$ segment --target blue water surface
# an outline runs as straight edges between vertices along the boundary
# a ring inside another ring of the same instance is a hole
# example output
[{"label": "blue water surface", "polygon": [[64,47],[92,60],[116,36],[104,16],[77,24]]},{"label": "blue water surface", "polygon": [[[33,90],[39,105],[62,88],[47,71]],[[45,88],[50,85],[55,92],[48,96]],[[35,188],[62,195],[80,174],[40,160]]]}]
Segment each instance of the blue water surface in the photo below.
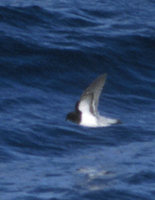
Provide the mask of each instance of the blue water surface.
[{"label": "blue water surface", "polygon": [[[30,0],[24,1],[0,0],[0,7],[0,199],[5,200],[139,200],[155,200],[155,88],[155,3],[151,0],[133,0],[129,1],[125,0],[107,1],[103,0],[87,1],[78,0],[58,1],[43,0],[34,1]],[[100,99],[100,114],[122,120],[122,124],[101,128],[93,128],[81,127],[65,120],[66,114],[74,109],[75,103],[79,98],[84,89],[98,76],[107,72],[108,77]]]}]

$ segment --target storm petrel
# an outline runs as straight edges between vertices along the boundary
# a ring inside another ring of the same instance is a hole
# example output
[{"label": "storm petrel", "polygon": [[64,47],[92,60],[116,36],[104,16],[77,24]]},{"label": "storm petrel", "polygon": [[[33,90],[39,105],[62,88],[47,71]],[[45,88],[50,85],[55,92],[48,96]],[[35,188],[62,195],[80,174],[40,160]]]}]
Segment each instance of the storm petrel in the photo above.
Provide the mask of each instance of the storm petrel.
[{"label": "storm petrel", "polygon": [[98,111],[98,107],[99,99],[101,92],[106,80],[107,74],[102,74],[104,75],[101,75],[92,82],[86,89],[82,94],[79,101],[76,103],[75,107],[75,111],[71,112],[67,114],[66,119],[83,126],[92,127],[106,127],[111,125],[120,123],[120,120],[116,119],[108,118],[100,115]]}]

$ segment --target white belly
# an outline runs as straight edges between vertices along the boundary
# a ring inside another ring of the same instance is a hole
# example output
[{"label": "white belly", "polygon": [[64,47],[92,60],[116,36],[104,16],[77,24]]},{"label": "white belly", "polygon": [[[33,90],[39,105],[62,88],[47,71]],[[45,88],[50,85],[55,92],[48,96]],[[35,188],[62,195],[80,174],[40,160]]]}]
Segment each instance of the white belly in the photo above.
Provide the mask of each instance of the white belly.
[{"label": "white belly", "polygon": [[98,119],[93,115],[89,112],[85,112],[87,113],[82,113],[80,125],[90,127],[105,127],[109,126],[113,124],[116,124],[118,120],[104,117],[103,116],[99,116]]},{"label": "white belly", "polygon": [[93,127],[97,127],[97,121],[96,117],[89,113],[82,113],[80,125],[84,126]]}]

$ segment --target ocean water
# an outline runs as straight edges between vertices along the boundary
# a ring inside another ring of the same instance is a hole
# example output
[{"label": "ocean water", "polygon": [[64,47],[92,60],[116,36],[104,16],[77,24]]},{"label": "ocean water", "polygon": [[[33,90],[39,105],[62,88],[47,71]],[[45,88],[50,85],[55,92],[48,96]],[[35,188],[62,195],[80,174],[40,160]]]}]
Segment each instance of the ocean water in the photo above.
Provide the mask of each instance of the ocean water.
[{"label": "ocean water", "polygon": [[[155,194],[155,4],[153,0],[118,0],[112,1],[98,0],[92,1],[88,0],[84,1],[62,0],[58,1],[42,0],[34,1],[30,0],[24,1],[0,0],[0,7],[0,200],[7,200],[143,200],[155,200]],[[93,128],[81,127],[65,120],[66,114],[74,109],[75,103],[79,98],[84,89],[98,76],[107,72],[108,77],[100,99],[100,114],[122,120],[122,124],[101,128]]]}]

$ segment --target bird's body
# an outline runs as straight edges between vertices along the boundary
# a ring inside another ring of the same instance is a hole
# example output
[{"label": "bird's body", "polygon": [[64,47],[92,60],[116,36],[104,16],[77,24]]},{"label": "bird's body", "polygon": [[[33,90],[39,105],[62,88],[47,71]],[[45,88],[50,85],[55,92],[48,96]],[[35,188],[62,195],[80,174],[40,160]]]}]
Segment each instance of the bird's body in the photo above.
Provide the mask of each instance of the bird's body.
[{"label": "bird's body", "polygon": [[67,119],[73,122],[83,126],[94,127],[104,127],[109,126],[112,124],[116,124],[120,122],[119,120],[115,119],[107,118],[103,116],[100,116],[98,110],[98,104],[100,95],[103,87],[105,83],[106,78],[106,74],[104,74],[100,76],[82,93],[80,100],[76,103],[75,110],[67,115]]}]

